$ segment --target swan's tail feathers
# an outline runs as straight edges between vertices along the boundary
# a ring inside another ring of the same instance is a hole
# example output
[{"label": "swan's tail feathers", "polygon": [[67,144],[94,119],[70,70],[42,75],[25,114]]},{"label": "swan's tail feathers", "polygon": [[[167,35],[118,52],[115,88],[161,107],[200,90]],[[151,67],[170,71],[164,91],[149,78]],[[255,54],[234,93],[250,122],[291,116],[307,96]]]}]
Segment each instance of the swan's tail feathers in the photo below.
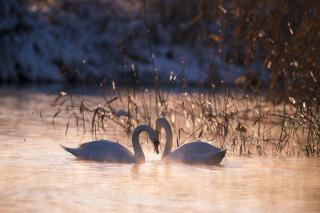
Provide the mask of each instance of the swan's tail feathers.
[{"label": "swan's tail feathers", "polygon": [[78,149],[77,149],[66,147],[62,145],[60,145],[62,148],[76,157],[79,157],[80,154]]},{"label": "swan's tail feathers", "polygon": [[219,165],[224,158],[226,154],[227,150],[225,149],[224,149],[219,152],[209,157],[209,159],[208,164],[213,165]]}]

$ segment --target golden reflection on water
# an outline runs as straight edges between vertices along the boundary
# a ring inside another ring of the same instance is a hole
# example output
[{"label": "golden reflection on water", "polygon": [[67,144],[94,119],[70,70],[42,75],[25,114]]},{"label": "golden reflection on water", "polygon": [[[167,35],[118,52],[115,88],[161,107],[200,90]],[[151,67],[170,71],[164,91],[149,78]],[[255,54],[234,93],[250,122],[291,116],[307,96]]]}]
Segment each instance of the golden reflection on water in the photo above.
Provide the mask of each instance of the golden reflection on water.
[{"label": "golden reflection on water", "polygon": [[[179,164],[166,164],[160,161],[149,146],[145,147],[147,162],[141,165],[112,164],[91,162],[76,160],[71,155],[60,148],[59,144],[74,146],[92,139],[90,134],[78,133],[76,129],[71,127],[68,136],[64,135],[64,121],[57,122],[55,130],[44,114],[42,120],[34,111],[38,109],[45,110],[49,116],[51,110],[48,103],[51,99],[44,94],[18,92],[12,96],[7,96],[1,93],[0,103],[0,212],[37,211],[59,212],[63,211],[96,212],[101,211],[136,212],[241,212],[317,212],[320,208],[320,164],[318,159],[288,158],[244,158],[227,156],[220,167],[198,167]],[[116,132],[112,129],[111,134],[105,135],[106,139],[114,140],[121,139],[125,144],[129,144],[130,139],[121,132]]]}]

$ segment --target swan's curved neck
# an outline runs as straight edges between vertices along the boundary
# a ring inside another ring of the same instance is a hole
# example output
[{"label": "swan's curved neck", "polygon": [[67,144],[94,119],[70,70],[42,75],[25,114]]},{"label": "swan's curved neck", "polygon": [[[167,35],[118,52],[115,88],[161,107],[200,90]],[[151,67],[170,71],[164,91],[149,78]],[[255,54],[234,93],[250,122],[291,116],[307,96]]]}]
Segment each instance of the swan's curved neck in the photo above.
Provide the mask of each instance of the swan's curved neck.
[{"label": "swan's curved neck", "polygon": [[147,125],[141,125],[137,127],[136,128],[132,135],[132,144],[134,151],[134,158],[136,162],[144,162],[145,160],[145,156],[142,149],[141,145],[139,141],[139,136],[144,130],[149,136],[149,137],[153,134],[155,134],[153,129]]},{"label": "swan's curved neck", "polygon": [[164,128],[166,135],[166,142],[164,150],[162,157],[162,159],[166,159],[164,158],[171,152],[173,144],[173,135],[171,127],[168,121],[164,118],[158,118],[156,121],[156,131],[160,133],[161,128]]}]

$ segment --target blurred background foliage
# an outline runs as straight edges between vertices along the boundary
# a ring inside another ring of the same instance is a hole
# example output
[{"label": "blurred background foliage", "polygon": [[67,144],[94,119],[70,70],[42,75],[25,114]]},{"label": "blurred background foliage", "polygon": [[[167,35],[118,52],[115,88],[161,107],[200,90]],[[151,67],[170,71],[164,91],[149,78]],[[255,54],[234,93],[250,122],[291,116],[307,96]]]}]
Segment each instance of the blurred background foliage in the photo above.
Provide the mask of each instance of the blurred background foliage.
[{"label": "blurred background foliage", "polygon": [[[20,33],[24,31],[30,31],[31,19],[45,20],[54,26],[63,24],[61,20],[70,19],[68,24],[63,29],[67,34],[77,30],[70,25],[73,16],[81,17],[83,28],[88,24],[96,24],[100,27],[94,31],[98,34],[107,28],[108,32],[117,36],[116,30],[123,24],[126,31],[121,38],[105,41],[96,44],[110,52],[107,57],[112,58],[108,61],[118,61],[123,64],[123,54],[129,60],[150,65],[150,52],[140,54],[139,49],[147,49],[148,38],[155,47],[169,46],[162,54],[167,58],[181,62],[179,57],[175,57],[175,52],[170,48],[179,45],[190,49],[204,66],[200,66],[201,72],[205,72],[204,83],[220,82],[216,59],[222,60],[218,63],[231,64],[244,70],[234,79],[233,83],[250,88],[264,86],[272,91],[276,91],[279,97],[293,97],[300,103],[306,102],[319,104],[320,84],[319,59],[320,37],[320,3],[316,0],[305,1],[295,0],[269,0],[257,1],[233,0],[229,1],[195,0],[186,1],[178,0],[120,0],[116,1],[104,0],[60,0],[19,0],[9,1],[1,0],[2,18],[21,20],[12,27],[13,33]],[[72,61],[71,51],[64,59],[62,54],[54,63],[58,64],[61,73],[65,68],[65,62]],[[5,47],[8,41],[2,38],[11,30],[5,27],[8,22],[2,21],[0,29],[0,41]],[[147,30],[151,36],[146,36],[145,26],[138,21],[147,22]],[[111,28],[113,18],[118,20],[113,24],[119,26]],[[16,64],[13,69],[23,69],[20,64]],[[144,41],[143,46],[139,43],[133,43],[137,40]],[[144,5],[146,6],[147,18],[143,11]],[[9,56],[2,53],[2,58],[6,57],[11,60]],[[88,49],[84,48],[83,51],[94,51],[94,49]],[[3,82],[10,78],[1,77]],[[106,65],[101,62],[100,68]],[[26,81],[29,77],[21,77]],[[111,48],[112,42],[116,44]],[[91,22],[86,23],[89,18]],[[146,69],[151,69],[147,65]]]}]

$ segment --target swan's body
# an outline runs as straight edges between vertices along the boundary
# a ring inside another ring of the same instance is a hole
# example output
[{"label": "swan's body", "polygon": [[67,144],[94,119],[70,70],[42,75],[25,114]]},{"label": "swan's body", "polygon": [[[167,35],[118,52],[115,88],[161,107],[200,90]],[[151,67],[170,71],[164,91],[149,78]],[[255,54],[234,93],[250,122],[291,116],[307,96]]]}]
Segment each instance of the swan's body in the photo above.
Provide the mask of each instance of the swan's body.
[{"label": "swan's body", "polygon": [[133,154],[123,146],[114,142],[109,141],[105,140],[101,140],[97,141],[93,141],[82,144],[77,148],[71,148],[65,147],[63,146],[64,149],[80,159],[99,161],[117,162],[130,163],[134,162]]},{"label": "swan's body", "polygon": [[197,141],[196,142],[192,142],[184,145],[172,152],[168,154],[165,158],[165,160],[178,162],[190,164],[200,164],[215,165],[220,164],[220,163],[223,159],[225,155],[226,151],[211,145],[205,142]]},{"label": "swan's body", "polygon": [[157,135],[152,128],[146,125],[139,125],[134,131],[132,135],[132,143],[134,151],[134,154],[133,154],[123,146],[115,142],[104,140],[95,141],[89,142],[82,144],[77,148],[70,148],[62,146],[65,150],[69,152],[75,156],[79,159],[97,161],[101,161],[113,163],[142,163],[146,160],[139,141],[139,136],[141,132],[146,131],[149,135],[149,137],[154,145],[156,151],[158,154],[158,147],[159,143]]},{"label": "swan's body", "polygon": [[162,154],[162,159],[168,161],[173,162],[177,162],[189,164],[199,164],[214,165],[218,165],[222,161],[226,154],[226,150],[221,149],[214,146],[205,142],[197,141],[189,143],[184,145],[172,152],[171,153],[173,142],[173,138],[171,126],[165,118],[158,118],[156,122],[156,129],[157,133],[160,133],[161,128],[164,128],[166,133],[166,143],[163,155]]}]

